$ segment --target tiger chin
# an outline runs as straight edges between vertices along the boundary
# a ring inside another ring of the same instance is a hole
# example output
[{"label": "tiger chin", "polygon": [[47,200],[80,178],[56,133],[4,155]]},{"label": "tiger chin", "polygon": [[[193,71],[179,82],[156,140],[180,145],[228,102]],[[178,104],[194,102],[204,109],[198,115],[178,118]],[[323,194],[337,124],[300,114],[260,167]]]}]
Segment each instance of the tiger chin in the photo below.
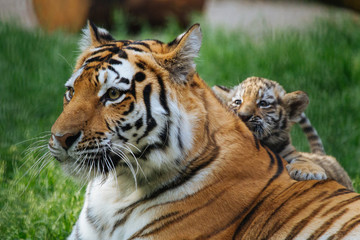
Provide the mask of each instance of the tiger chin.
[{"label": "tiger chin", "polygon": [[[346,172],[333,156],[325,155],[325,151],[321,140],[317,133],[304,113],[309,103],[309,99],[306,93],[302,91],[298,91],[287,93],[281,85],[274,81],[258,77],[251,77],[244,80],[243,82],[231,89],[221,86],[214,86],[212,89],[221,100],[240,118],[244,121],[249,129],[253,132],[257,139],[261,140],[265,145],[285,159],[289,164],[286,166],[291,177],[296,180],[324,180],[328,178],[335,180],[349,189],[354,190],[351,179]],[[294,123],[299,123],[302,129],[306,135],[310,145],[311,153],[298,152],[291,142],[290,130]]]},{"label": "tiger chin", "polygon": [[[319,236],[351,237],[360,235],[360,227],[357,222],[360,209],[359,195],[345,189],[334,181],[307,181],[299,182],[292,180],[284,169],[284,161],[265,146],[261,146],[243,122],[224,107],[211,90],[195,71],[194,59],[200,50],[202,35],[198,23],[169,43],[153,40],[136,41],[130,40],[116,41],[107,31],[89,23],[81,43],[82,52],[77,61],[73,74],[65,84],[66,89],[63,110],[51,129],[52,134],[49,144],[50,152],[70,174],[84,178],[88,183],[83,208],[68,239],[268,239],[303,238],[312,234]],[[325,230],[323,224],[328,226]]]}]

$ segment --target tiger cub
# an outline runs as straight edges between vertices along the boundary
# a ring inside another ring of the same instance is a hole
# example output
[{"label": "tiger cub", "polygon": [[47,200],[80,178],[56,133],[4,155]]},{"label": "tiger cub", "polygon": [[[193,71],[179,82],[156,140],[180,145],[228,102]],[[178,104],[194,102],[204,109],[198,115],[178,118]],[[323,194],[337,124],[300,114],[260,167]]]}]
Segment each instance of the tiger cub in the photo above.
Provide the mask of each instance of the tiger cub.
[{"label": "tiger cub", "polygon": [[[306,93],[301,91],[297,91],[290,93],[286,93],[282,86],[274,81],[258,77],[250,77],[237,86],[232,89],[228,89],[222,86],[214,86],[213,90],[220,99],[245,122],[248,127],[261,142],[284,158],[288,163],[287,168],[291,177],[296,180],[308,180],[312,179],[319,180],[330,178],[335,180],[349,189],[353,190],[352,182],[348,175],[334,157],[325,154],[322,143],[316,132],[303,112],[309,103],[309,99]],[[309,140],[312,153],[298,152],[291,142],[290,130],[292,125],[298,121]]]}]

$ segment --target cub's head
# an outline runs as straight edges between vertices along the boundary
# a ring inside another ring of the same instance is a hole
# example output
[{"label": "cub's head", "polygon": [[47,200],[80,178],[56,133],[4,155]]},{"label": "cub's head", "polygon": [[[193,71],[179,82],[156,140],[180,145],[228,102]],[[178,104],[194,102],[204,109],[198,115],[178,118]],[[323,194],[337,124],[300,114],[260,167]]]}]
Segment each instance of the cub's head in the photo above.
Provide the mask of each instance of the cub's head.
[{"label": "cub's head", "polygon": [[201,33],[199,25],[195,25],[168,44],[155,40],[134,41],[130,40],[122,41],[116,41],[107,31],[89,23],[80,44],[82,52],[77,61],[75,69],[71,77],[65,83],[66,90],[63,101],[63,111],[52,127],[49,148],[53,156],[59,161],[70,174],[88,178],[100,175],[106,175],[110,172],[119,175],[129,173],[136,176],[138,170],[148,178],[152,176],[160,176],[167,171],[176,170],[191,147],[192,141],[192,127],[187,120],[187,113],[178,102],[179,95],[184,87],[193,77],[195,73],[194,59],[198,54],[201,44]]},{"label": "cub's head", "polygon": [[289,132],[292,124],[298,121],[301,114],[306,108],[309,102],[307,94],[301,91],[286,93],[284,89],[277,82],[262,78],[256,77],[249,77],[240,84],[232,89],[220,86],[214,86],[213,90],[220,99],[245,122],[248,127],[254,134],[260,140],[271,146],[276,145],[285,141],[289,141]]}]

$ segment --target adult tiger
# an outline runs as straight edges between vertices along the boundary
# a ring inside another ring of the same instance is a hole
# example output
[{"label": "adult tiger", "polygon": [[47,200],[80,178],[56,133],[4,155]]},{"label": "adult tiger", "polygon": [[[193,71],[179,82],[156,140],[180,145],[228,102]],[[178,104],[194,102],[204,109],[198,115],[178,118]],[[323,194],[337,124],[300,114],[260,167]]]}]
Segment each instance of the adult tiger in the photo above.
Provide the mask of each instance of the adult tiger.
[{"label": "adult tiger", "polygon": [[[67,82],[63,111],[51,129],[52,135],[49,144],[50,151],[69,173],[89,180],[84,206],[69,238],[75,239],[277,239],[329,237],[335,239],[360,237],[360,195],[346,189],[334,181],[306,181],[298,182],[291,180],[284,168],[284,161],[258,142],[242,121],[220,103],[211,90],[200,78],[196,72],[193,60],[199,52],[202,37],[199,25],[195,25],[168,45],[156,40],[134,41],[115,41],[108,32],[90,24],[82,42],[83,52],[78,59],[74,73]],[[141,171],[134,170],[141,167]]]}]

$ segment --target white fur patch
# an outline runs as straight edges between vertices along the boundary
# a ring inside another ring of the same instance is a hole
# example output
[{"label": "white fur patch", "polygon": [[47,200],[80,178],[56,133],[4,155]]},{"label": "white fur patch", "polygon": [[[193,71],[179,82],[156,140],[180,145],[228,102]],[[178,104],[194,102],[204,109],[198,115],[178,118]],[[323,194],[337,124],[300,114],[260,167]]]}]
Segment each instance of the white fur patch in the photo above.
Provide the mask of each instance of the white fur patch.
[{"label": "white fur patch", "polygon": [[83,71],[83,67],[82,67],[74,73],[72,75],[69,79],[65,84],[65,87],[73,87],[74,85],[75,80],[81,75]]}]

